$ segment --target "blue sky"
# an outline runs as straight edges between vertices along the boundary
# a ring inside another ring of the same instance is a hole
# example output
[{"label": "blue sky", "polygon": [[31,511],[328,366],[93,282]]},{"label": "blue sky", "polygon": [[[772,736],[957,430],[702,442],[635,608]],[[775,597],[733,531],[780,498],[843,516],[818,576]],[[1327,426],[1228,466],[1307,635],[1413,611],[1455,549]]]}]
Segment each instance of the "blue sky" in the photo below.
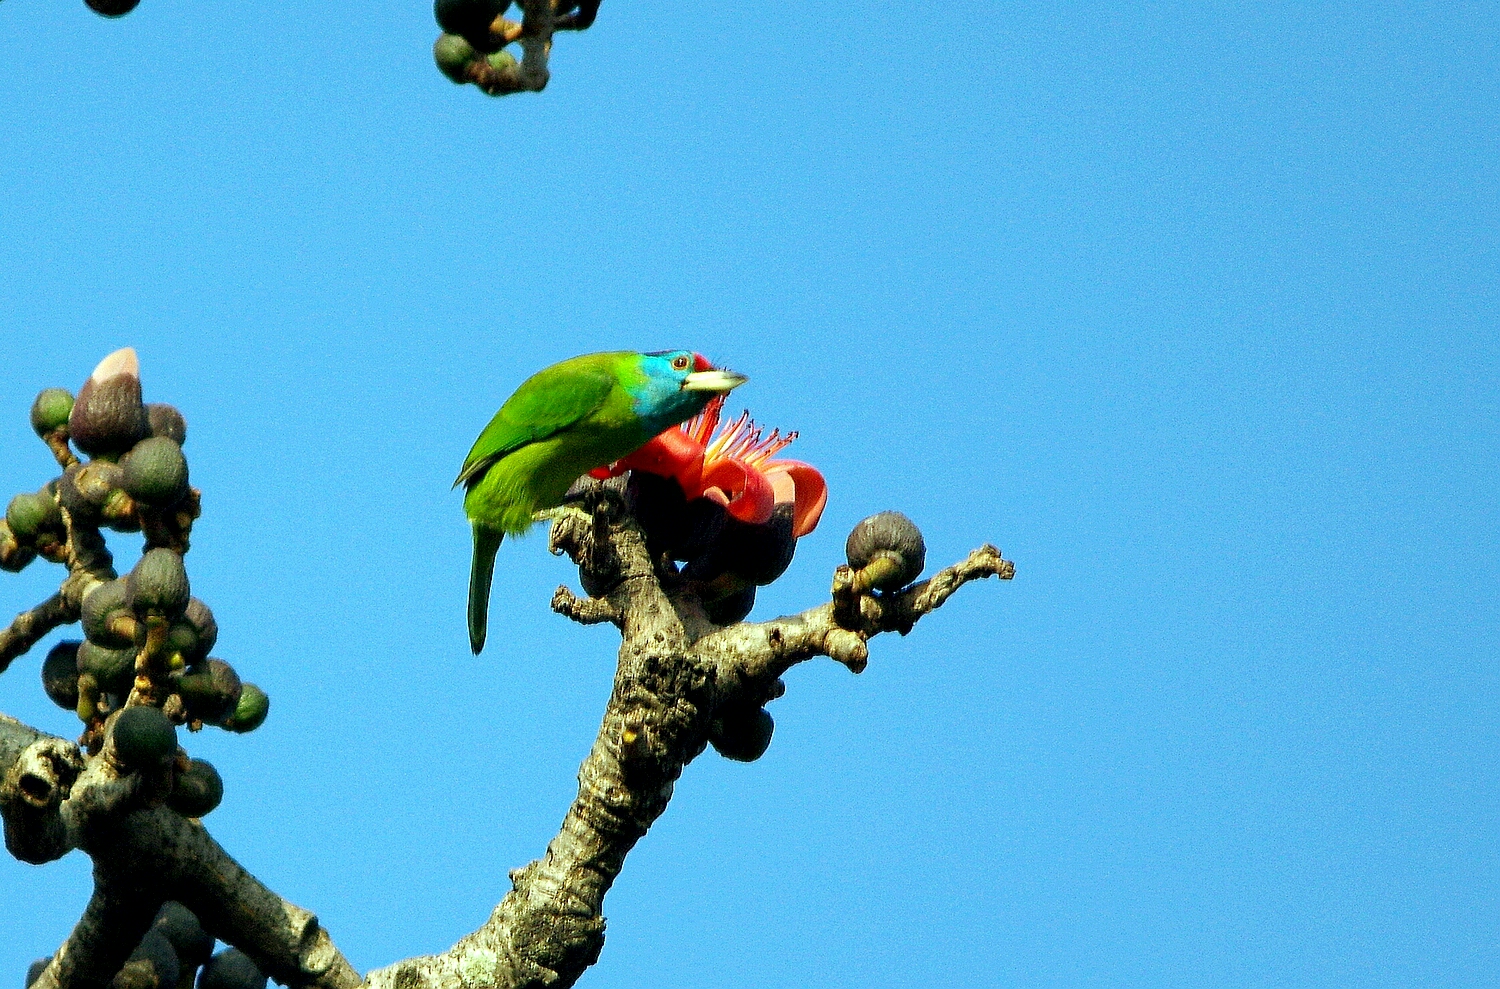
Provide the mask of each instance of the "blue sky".
[{"label": "blue sky", "polygon": [[[469,545],[453,477],[476,432],[525,375],[575,352],[689,346],[752,377],[735,396],[764,423],[802,431],[793,453],[825,470],[830,508],[753,618],[818,604],[852,523],[879,509],[902,509],[923,525],[934,566],[991,540],[1018,564],[1014,583],[970,586],[908,638],[881,638],[860,678],[824,661],[793,671],[768,755],[750,766],[702,757],[607,899],[608,945],[584,986],[1483,986],[1500,966],[1497,545],[1500,16],[1491,5],[1113,4],[697,8],[682,16],[610,0],[591,31],[558,39],[548,91],[493,101],[436,73],[427,4],[222,6],[151,0],[116,22],[64,0],[0,2],[0,467],[14,492],[52,476],[24,417],[38,388],[79,385],[105,352],[136,346],[148,395],[186,413],[193,480],[205,494],[188,569],[223,629],[217,651],[272,696],[271,719],[245,738],[207,732],[186,743],[223,772],[228,796],[207,823],[252,872],[321,918],[358,969],[444,948],[477,925],[560,823],[609,689],[616,637],[548,613],[551,590],[572,576],[539,534],[503,547],[488,650],[470,658],[462,618]],[[56,947],[87,900],[88,862],[79,855],[40,869],[0,860],[0,979]],[[38,689],[39,651],[0,676],[0,709],[60,735],[77,729]],[[4,615],[44,598],[57,575],[38,566],[0,581]]]}]

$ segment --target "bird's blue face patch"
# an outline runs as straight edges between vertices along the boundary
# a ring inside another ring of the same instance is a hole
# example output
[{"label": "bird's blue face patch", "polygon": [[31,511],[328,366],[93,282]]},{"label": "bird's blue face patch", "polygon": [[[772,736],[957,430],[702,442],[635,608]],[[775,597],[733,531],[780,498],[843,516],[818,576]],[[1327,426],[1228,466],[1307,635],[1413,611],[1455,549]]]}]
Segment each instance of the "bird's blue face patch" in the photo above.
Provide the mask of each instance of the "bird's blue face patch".
[{"label": "bird's blue face patch", "polygon": [[637,385],[628,389],[632,397],[634,410],[653,435],[695,414],[705,405],[711,394],[684,390],[682,386],[688,375],[699,369],[701,358],[692,351],[676,350],[643,354],[640,367],[641,377]]}]

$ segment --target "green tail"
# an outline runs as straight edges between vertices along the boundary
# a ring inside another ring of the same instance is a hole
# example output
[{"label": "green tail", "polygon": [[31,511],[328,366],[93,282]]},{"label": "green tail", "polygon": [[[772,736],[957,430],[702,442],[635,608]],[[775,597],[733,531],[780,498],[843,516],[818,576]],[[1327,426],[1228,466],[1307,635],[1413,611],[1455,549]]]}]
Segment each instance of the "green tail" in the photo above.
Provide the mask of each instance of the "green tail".
[{"label": "green tail", "polygon": [[472,525],[473,537],[473,552],[468,601],[468,628],[472,652],[477,655],[481,652],[485,643],[487,630],[487,615],[495,557],[503,539],[503,532],[475,521]]}]

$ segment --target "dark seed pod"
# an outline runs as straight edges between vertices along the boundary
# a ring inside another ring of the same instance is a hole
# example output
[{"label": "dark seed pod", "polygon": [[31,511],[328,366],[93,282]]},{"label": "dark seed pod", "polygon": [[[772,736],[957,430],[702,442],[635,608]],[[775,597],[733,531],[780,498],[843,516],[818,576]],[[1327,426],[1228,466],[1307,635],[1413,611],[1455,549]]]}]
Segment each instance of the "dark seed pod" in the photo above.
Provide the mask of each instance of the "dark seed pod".
[{"label": "dark seed pod", "polygon": [[112,981],[110,989],[174,989],[180,973],[180,963],[174,947],[164,933],[151,928]]},{"label": "dark seed pod", "polygon": [[40,977],[52,960],[50,957],[38,959],[32,962],[28,968],[26,975],[26,989],[29,989]]},{"label": "dark seed pod", "polygon": [[76,658],[78,672],[90,674],[101,689],[107,693],[127,693],[134,681],[136,650],[132,647],[113,649],[105,648],[91,641],[85,641],[78,647]]},{"label": "dark seed pod", "polygon": [[39,437],[45,437],[52,432],[67,425],[74,402],[72,394],[63,388],[48,388],[39,393],[34,402],[30,414],[30,420],[33,428]]},{"label": "dark seed pod", "polygon": [[76,641],[62,641],[51,648],[42,665],[41,676],[45,693],[54,703],[66,710],[76,710],[78,699],[78,654],[81,644]]},{"label": "dark seed pod", "polygon": [[221,722],[222,727],[237,733],[245,733],[255,730],[265,721],[269,710],[269,698],[261,689],[252,683],[245,683],[233,714]]},{"label": "dark seed pod", "polygon": [[148,424],[141,396],[138,359],[133,349],[125,348],[111,354],[102,361],[80,390],[70,415],[69,430],[71,439],[80,450],[92,457],[114,457],[127,451],[147,434]]},{"label": "dark seed pod", "polygon": [[488,39],[492,22],[510,7],[509,0],[434,0],[434,18],[445,33],[467,37],[472,41],[476,38]]},{"label": "dark seed pod", "polygon": [[646,532],[654,548],[667,552],[673,560],[690,560],[705,553],[718,538],[725,524],[726,514],[721,506],[706,498],[688,501],[675,479],[637,470],[631,472],[626,491],[632,514]]},{"label": "dark seed pod", "polygon": [[894,590],[909,584],[919,576],[925,564],[925,544],[920,531],[911,520],[899,512],[886,511],[862,520],[852,530],[846,543],[846,553],[850,567],[864,573],[867,586],[879,590]]},{"label": "dark seed pod", "polygon": [[92,10],[105,17],[118,17],[128,13],[137,7],[140,0],[85,0],[87,6]]},{"label": "dark seed pod", "polygon": [[186,968],[195,969],[209,960],[215,941],[204,929],[194,914],[182,904],[175,901],[168,901],[161,906],[152,928],[161,931],[172,944],[180,962]]},{"label": "dark seed pod", "polygon": [[131,771],[160,765],[174,757],[177,751],[176,728],[159,708],[145,706],[132,706],[120,711],[108,728],[121,764]]},{"label": "dark seed pod", "polygon": [[766,585],[780,577],[791,563],[795,552],[796,539],[793,535],[793,506],[787,504],[776,506],[770,519],[759,525],[745,523],[731,517],[727,518],[717,540],[706,554],[689,564],[683,573],[689,580],[710,580],[719,573],[735,573],[754,585]]},{"label": "dark seed pod", "polygon": [[110,627],[112,620],[122,614],[130,614],[128,581],[122,578],[102,583],[87,593],[83,600],[81,611],[81,621],[84,633],[88,640],[102,647],[116,649],[134,646],[134,637],[127,637]]},{"label": "dark seed pod", "polygon": [[230,948],[213,956],[204,967],[198,978],[198,989],[265,989],[267,978],[253,961],[237,949]]},{"label": "dark seed pod", "polygon": [[731,625],[743,620],[753,608],[756,595],[756,586],[747,585],[711,602],[705,602],[705,611],[710,621],[719,626]]},{"label": "dark seed pod", "polygon": [[181,555],[171,549],[160,547],[146,551],[127,577],[129,599],[137,615],[158,614],[175,619],[183,614],[190,598],[190,586]]},{"label": "dark seed pod", "polygon": [[732,708],[717,715],[710,726],[709,739],[714,748],[723,756],[734,761],[752,762],[760,758],[769,746],[774,729],[774,719],[764,708]]},{"label": "dark seed pod", "polygon": [[40,492],[18,494],[10,502],[5,515],[5,520],[19,543],[30,543],[45,530],[59,528],[63,522],[55,500]]},{"label": "dark seed pod", "polygon": [[177,776],[173,791],[167,801],[168,805],[184,817],[201,818],[215,809],[223,799],[223,782],[217,770],[209,763],[202,760],[192,759],[187,770]]},{"label": "dark seed pod", "polygon": [[439,36],[434,44],[433,53],[435,63],[442,73],[456,84],[463,84],[469,81],[466,74],[468,65],[481,56],[469,42],[457,34],[446,33]]},{"label": "dark seed pod", "polygon": [[121,462],[123,489],[135,500],[151,507],[169,507],[177,503],[187,493],[189,482],[188,465],[180,447],[175,440],[165,436],[155,436],[144,439],[133,447]]},{"label": "dark seed pod", "polygon": [[180,446],[185,443],[187,432],[187,425],[180,411],[170,404],[162,403],[149,403],[145,406],[150,436],[169,438]]},{"label": "dark seed pod", "polygon": [[177,690],[191,715],[200,720],[211,723],[219,723],[234,714],[241,699],[243,686],[237,673],[228,663],[216,658],[210,658],[192,668],[177,680]]}]

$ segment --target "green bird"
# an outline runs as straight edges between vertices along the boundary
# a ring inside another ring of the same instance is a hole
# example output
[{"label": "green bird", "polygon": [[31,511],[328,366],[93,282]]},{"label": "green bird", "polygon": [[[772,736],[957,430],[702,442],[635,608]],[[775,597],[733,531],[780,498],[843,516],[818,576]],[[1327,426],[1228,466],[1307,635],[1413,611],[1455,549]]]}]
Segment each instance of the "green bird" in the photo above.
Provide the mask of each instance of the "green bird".
[{"label": "green bird", "polygon": [[504,536],[525,533],[537,511],[559,506],[571,483],[589,471],[629,455],[659,433],[700,413],[711,398],[745,383],[747,377],[715,367],[702,356],[688,350],[651,353],[609,352],[578,356],[550,366],[529,378],[507,399],[473,445],[453,486],[465,485],[464,509],[473,529],[473,552],[468,601],[468,629],[473,653],[481,652],[486,638],[488,604],[495,557]]}]

